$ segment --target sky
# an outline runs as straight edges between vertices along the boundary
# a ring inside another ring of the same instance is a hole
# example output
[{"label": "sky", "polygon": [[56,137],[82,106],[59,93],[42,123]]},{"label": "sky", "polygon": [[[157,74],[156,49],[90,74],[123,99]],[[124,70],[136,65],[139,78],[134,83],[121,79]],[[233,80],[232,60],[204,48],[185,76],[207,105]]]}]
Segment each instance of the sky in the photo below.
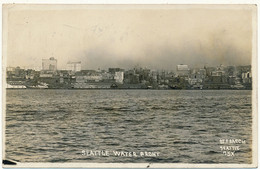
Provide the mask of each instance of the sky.
[{"label": "sky", "polygon": [[110,67],[118,67],[126,69],[138,66],[153,69],[175,70],[177,64],[186,64],[191,67],[216,66],[220,64],[227,65],[250,65],[252,54],[252,16],[254,13],[254,6],[250,5],[160,5],[156,5],[137,6],[131,5],[109,5],[105,6],[99,5],[15,5],[6,5],[4,8],[4,21],[3,26],[6,49],[4,56],[6,59],[6,66],[32,68],[41,67],[42,59],[53,57],[58,60],[58,69],[65,69],[67,61],[81,61],[82,69],[106,69]]}]

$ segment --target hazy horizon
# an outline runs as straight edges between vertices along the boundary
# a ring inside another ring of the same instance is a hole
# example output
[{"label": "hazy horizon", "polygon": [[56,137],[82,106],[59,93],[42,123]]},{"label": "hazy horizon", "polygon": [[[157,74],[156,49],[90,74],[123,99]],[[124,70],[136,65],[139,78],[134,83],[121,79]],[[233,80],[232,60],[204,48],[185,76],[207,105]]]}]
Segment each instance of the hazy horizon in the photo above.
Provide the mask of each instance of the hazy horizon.
[{"label": "hazy horizon", "polygon": [[46,5],[13,5],[12,8],[7,6],[4,10],[8,11],[7,25],[2,25],[8,30],[7,45],[7,66],[34,67],[41,67],[42,59],[47,59],[54,56],[58,61],[58,69],[65,69],[67,61],[81,61],[82,69],[106,69],[110,67],[118,67],[126,69],[131,68],[137,65],[141,67],[146,67],[153,69],[175,70],[177,64],[186,64],[191,67],[216,66],[221,64],[226,65],[251,65],[252,49],[252,23],[253,7],[248,5],[171,5],[161,8],[156,8],[156,6],[143,5],[142,8],[131,5],[115,6],[81,5],[74,5],[68,6],[56,5],[52,6]]}]

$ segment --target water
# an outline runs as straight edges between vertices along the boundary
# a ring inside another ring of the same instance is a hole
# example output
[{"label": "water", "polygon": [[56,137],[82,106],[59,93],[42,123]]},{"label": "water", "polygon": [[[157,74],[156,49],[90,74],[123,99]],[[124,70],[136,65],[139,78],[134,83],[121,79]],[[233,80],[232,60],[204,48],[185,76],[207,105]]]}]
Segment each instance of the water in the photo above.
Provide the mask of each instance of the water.
[{"label": "water", "polygon": [[[6,158],[22,162],[82,162],[86,163],[99,162],[126,162],[141,163],[145,162],[162,163],[252,163],[252,127],[252,114],[251,91],[210,91],[202,90],[198,91],[172,90],[7,90],[6,134],[5,153]],[[82,150],[126,151],[139,153],[147,151],[152,152],[160,152],[159,157],[118,157],[111,155],[107,157],[82,155]],[[224,146],[240,146],[233,156],[225,156],[220,148],[220,139],[239,139],[246,140],[245,144],[224,144]]]}]

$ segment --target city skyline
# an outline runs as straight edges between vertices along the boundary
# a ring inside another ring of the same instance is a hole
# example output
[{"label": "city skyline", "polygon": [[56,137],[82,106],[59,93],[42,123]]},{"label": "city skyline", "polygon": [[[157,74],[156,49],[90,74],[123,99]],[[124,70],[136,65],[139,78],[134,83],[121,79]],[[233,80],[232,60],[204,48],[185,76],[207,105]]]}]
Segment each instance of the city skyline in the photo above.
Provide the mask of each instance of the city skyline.
[{"label": "city skyline", "polygon": [[177,65],[176,71],[152,70],[145,68],[137,67],[133,69],[109,68],[108,71],[104,70],[81,70],[81,62],[69,62],[66,70],[57,70],[57,60],[52,57],[49,59],[42,59],[42,71],[37,71],[30,69],[26,70],[24,69],[8,67],[7,70],[7,88],[32,88],[36,89],[43,88],[83,89],[128,89],[174,89],[236,89],[234,90],[243,89],[252,89],[252,78],[251,65],[247,66],[226,66],[220,65],[216,67],[204,67],[195,69],[191,68],[187,65]]},{"label": "city skyline", "polygon": [[[248,66],[252,66],[252,64],[238,65],[223,65],[225,64],[214,65],[204,64],[206,65],[198,66],[194,67],[191,65],[180,63],[177,64],[176,67],[171,68],[173,69],[166,69],[162,68],[158,69],[151,69],[151,68],[146,66],[142,66],[138,64],[130,66],[127,68],[126,68],[119,66],[115,67],[111,67],[103,68],[99,67],[96,69],[82,69],[81,61],[76,61],[74,62],[68,61],[66,67],[62,69],[58,69],[58,64],[56,66],[56,67],[55,71],[64,70],[70,70],[71,68],[71,64],[75,64],[75,63],[79,64],[80,68],[78,71],[83,70],[96,70],[94,71],[102,70],[106,70],[106,71],[111,68],[119,68],[125,70],[129,70],[137,68],[153,70],[158,71],[167,71],[174,72],[179,68],[177,67],[181,65],[188,66],[189,69],[202,69],[206,67],[217,67],[221,66],[226,67],[231,67]],[[34,67],[18,66],[20,65],[14,66],[7,66],[7,70],[9,68],[15,68],[19,67],[21,69],[30,70],[30,69],[34,70],[39,71],[43,70],[44,71],[49,69],[44,68],[43,63],[44,62],[43,60],[51,60],[52,58],[52,57],[48,59],[42,59],[42,65],[43,66]],[[53,59],[55,59],[54,57]],[[57,62],[58,63],[58,62],[56,59]],[[52,71],[54,71],[53,69]],[[84,65],[83,66],[84,68]]]},{"label": "city skyline", "polygon": [[47,59],[54,56],[58,61],[57,69],[66,69],[67,62],[81,61],[82,65],[82,69],[106,69],[110,67],[121,67],[126,69],[136,65],[153,69],[163,69],[170,70],[175,69],[178,64],[186,64],[195,67],[201,67],[206,64],[216,66],[220,64],[229,65],[251,65],[252,45],[252,19],[253,11],[250,6],[246,6],[232,5],[228,8],[220,5],[216,6],[205,5],[184,7],[180,5],[164,7],[155,9],[151,6],[142,6],[136,9],[124,5],[121,11],[114,7],[106,8],[99,6],[87,6],[70,8],[68,7],[63,10],[59,10],[59,5],[41,7],[42,10],[35,11],[30,8],[35,6],[30,6],[16,5],[13,9],[8,12],[9,18],[7,22],[9,29],[7,48],[7,66],[36,67],[41,67],[41,59]]}]

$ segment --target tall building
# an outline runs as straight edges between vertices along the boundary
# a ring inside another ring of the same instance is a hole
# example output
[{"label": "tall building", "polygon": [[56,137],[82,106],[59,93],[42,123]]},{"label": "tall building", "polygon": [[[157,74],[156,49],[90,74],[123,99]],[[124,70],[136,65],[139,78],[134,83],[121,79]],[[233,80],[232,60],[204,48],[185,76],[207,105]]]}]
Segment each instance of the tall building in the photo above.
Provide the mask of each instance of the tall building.
[{"label": "tall building", "polygon": [[124,72],[120,72],[122,71],[118,72],[115,72],[115,76],[114,79],[115,79],[117,83],[121,83],[122,85],[124,78]]},{"label": "tall building", "polygon": [[67,65],[66,70],[69,70],[75,72],[81,71],[81,62],[80,61],[78,62],[67,62]]},{"label": "tall building", "polygon": [[57,69],[57,60],[53,57],[52,57],[48,59],[42,59],[42,70],[56,71]]},{"label": "tall building", "polygon": [[177,73],[175,73],[179,76],[186,76],[190,74],[190,70],[188,66],[189,65],[185,65],[181,64],[182,65],[177,65]]}]

